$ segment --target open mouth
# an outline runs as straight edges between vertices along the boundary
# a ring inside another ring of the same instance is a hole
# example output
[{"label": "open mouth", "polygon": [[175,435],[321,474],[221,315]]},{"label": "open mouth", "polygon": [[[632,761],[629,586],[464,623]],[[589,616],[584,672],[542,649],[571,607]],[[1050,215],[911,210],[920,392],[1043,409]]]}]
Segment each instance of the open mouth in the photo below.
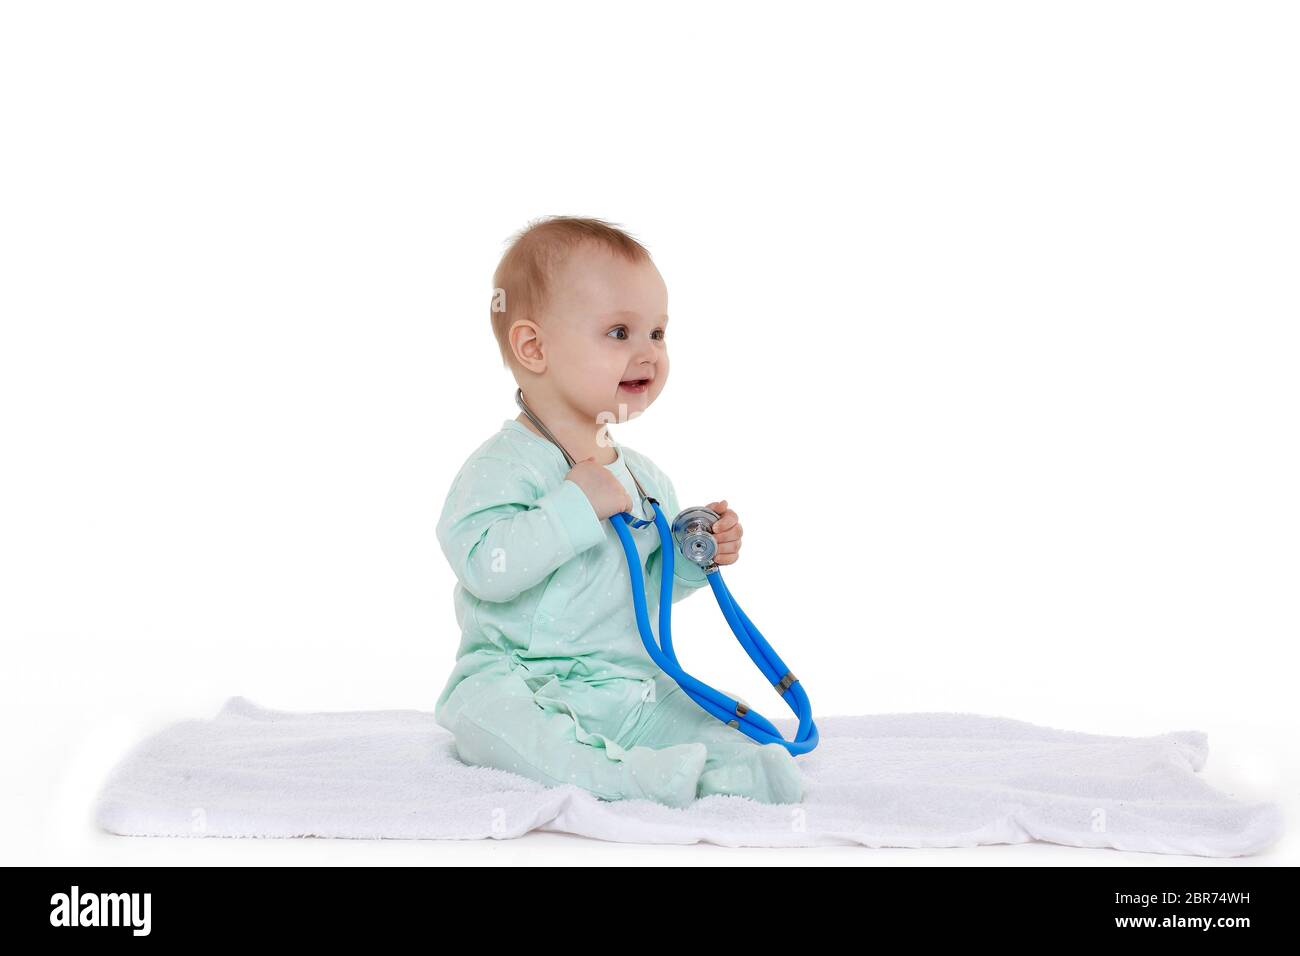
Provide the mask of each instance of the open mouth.
[{"label": "open mouth", "polygon": [[644,392],[649,385],[650,379],[637,379],[624,381],[620,383],[620,388],[633,392]]}]

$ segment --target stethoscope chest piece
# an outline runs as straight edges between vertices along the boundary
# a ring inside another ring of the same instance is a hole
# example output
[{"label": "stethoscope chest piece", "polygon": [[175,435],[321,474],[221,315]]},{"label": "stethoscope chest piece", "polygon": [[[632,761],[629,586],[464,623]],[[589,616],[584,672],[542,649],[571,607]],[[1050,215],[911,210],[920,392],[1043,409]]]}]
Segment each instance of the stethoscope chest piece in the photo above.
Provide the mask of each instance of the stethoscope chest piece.
[{"label": "stethoscope chest piece", "polygon": [[711,532],[712,527],[720,518],[719,514],[706,507],[692,507],[684,510],[673,520],[671,528],[681,553],[708,573],[718,568],[713,560],[717,552],[716,540]]}]

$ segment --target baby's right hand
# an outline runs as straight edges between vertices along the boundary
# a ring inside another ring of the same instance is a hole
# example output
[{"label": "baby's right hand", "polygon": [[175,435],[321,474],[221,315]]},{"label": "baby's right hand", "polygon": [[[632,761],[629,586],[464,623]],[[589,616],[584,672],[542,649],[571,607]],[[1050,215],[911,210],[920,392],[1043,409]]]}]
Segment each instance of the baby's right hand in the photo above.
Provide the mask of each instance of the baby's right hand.
[{"label": "baby's right hand", "polygon": [[577,462],[565,477],[579,486],[587,496],[597,516],[602,520],[619,513],[631,511],[632,503],[630,497],[621,484],[606,467],[595,462],[594,456]]}]

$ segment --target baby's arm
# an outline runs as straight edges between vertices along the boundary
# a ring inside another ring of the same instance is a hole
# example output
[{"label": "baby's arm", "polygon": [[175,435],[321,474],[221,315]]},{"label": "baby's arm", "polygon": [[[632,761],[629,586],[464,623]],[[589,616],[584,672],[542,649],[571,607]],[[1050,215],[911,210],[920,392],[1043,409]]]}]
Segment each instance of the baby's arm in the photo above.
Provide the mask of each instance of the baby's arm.
[{"label": "baby's arm", "polygon": [[457,474],[436,528],[439,543],[457,578],[469,592],[484,601],[506,602],[546,579],[560,565],[605,539],[604,527],[583,490],[568,478],[552,490],[539,496],[539,482],[526,466],[504,459],[476,456]]}]

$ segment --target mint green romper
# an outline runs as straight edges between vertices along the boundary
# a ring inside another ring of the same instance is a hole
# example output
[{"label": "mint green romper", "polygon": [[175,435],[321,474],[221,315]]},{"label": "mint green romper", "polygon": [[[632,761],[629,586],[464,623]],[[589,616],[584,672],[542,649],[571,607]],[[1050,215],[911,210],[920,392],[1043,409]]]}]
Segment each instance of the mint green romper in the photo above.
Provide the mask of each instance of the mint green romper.
[{"label": "mint green romper", "polygon": [[[453,734],[458,755],[466,763],[510,771],[552,786],[574,784],[606,800],[643,798],[679,808],[701,795],[741,795],[765,803],[798,803],[804,783],[794,757],[780,743],[761,744],[703,710],[647,654],[637,627],[625,550],[610,520],[598,518],[582,488],[564,477],[570,468],[559,448],[515,420],[506,419],[501,429],[472,453],[454,479],[437,525],[437,539],[455,574],[454,602],[461,638],[454,667],[435,706],[435,720]],[[615,441],[618,459],[606,466],[630,494],[635,518],[646,518],[628,465],[671,523],[680,508],[672,482],[647,457]],[[662,562],[660,536],[653,523],[631,531],[641,559],[649,618],[657,628]],[[703,570],[676,551],[672,595],[674,603],[708,584]]]}]

